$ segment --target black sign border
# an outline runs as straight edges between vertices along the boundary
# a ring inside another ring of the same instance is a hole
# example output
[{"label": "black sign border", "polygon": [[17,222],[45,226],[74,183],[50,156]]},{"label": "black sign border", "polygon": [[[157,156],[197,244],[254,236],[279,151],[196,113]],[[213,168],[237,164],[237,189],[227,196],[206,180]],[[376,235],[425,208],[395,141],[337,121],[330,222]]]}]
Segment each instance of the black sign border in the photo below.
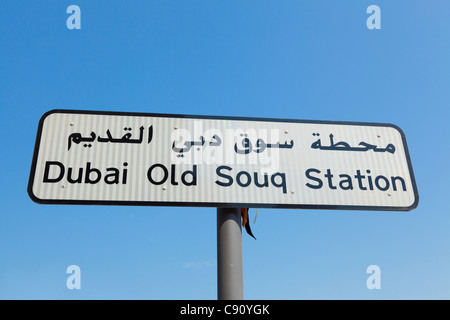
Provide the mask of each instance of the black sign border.
[{"label": "black sign border", "polygon": [[[178,207],[182,206],[195,207],[250,208],[272,208],[295,209],[347,210],[384,211],[409,211],[417,208],[419,201],[419,196],[405,135],[401,128],[395,125],[387,123],[349,122],[345,121],[301,120],[288,119],[220,116],[191,115],[171,114],[154,113],[120,112],[81,110],[56,109],[46,112],[40,119],[37,132],[35,145],[27,190],[29,197],[35,202],[39,204],[76,205],[108,205],[131,206],[159,206]],[[328,124],[343,125],[368,126],[391,127],[397,130],[401,135],[409,172],[413,188],[415,201],[410,207],[378,206],[331,205],[311,205],[283,204],[235,203],[197,202],[177,202],[155,201],[124,201],[84,200],[57,200],[41,199],[35,196],[32,189],[34,182],[35,173],[41,138],[45,118],[54,113],[81,114],[152,117],[179,118],[194,119],[249,121],[266,122],[291,123]]]}]

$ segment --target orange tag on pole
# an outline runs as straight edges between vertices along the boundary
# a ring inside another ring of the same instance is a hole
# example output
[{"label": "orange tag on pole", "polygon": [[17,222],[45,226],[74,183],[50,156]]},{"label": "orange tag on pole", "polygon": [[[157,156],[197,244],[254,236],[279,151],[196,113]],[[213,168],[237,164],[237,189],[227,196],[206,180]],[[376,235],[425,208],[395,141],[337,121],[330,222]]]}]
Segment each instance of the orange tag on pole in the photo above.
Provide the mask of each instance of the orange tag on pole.
[{"label": "orange tag on pole", "polygon": [[245,226],[247,224],[248,218],[248,208],[241,208],[242,221],[242,226]]}]

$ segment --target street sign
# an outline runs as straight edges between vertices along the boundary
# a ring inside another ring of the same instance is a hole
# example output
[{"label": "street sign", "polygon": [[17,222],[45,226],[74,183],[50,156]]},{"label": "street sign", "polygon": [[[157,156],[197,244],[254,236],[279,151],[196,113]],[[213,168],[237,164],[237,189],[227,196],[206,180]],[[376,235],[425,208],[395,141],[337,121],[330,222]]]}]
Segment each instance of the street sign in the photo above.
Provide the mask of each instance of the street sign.
[{"label": "street sign", "polygon": [[408,211],[417,207],[419,198],[404,133],[397,126],[389,124],[275,119],[86,111],[64,110],[52,110],[43,115],[39,123],[28,188],[28,193],[34,202],[46,204],[150,205],[168,206],[251,207],[376,210]]}]

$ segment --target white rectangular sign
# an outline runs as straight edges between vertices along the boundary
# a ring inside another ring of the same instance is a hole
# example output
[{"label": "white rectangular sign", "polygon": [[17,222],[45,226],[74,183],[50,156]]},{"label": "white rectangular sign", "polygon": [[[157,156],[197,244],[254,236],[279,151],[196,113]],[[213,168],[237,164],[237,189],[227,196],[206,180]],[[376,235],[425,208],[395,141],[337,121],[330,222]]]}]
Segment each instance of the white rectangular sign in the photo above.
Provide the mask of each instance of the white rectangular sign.
[{"label": "white rectangular sign", "polygon": [[49,204],[161,205],[174,206],[248,207],[378,210],[411,210],[418,206],[418,194],[404,134],[398,127],[390,124],[224,117],[60,110],[52,110],[40,119],[28,188],[29,195],[35,202]]}]

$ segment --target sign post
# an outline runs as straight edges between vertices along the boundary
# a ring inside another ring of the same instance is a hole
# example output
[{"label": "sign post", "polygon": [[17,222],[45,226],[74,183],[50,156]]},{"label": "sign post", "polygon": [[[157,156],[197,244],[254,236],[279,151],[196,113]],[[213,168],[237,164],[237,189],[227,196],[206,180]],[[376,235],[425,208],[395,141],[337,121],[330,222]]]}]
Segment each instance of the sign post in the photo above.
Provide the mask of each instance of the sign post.
[{"label": "sign post", "polygon": [[243,287],[243,262],[242,245],[241,216],[240,209],[236,208],[217,208],[217,287],[218,293],[217,295],[219,300],[244,300]]},{"label": "sign post", "polygon": [[39,123],[27,192],[33,201],[43,204],[174,206],[217,207],[217,235],[218,299],[243,299],[242,242],[240,208],[268,208],[407,211],[417,208],[419,197],[405,136],[401,129],[391,124],[231,117],[88,111],[64,110],[52,110],[43,115]]}]

